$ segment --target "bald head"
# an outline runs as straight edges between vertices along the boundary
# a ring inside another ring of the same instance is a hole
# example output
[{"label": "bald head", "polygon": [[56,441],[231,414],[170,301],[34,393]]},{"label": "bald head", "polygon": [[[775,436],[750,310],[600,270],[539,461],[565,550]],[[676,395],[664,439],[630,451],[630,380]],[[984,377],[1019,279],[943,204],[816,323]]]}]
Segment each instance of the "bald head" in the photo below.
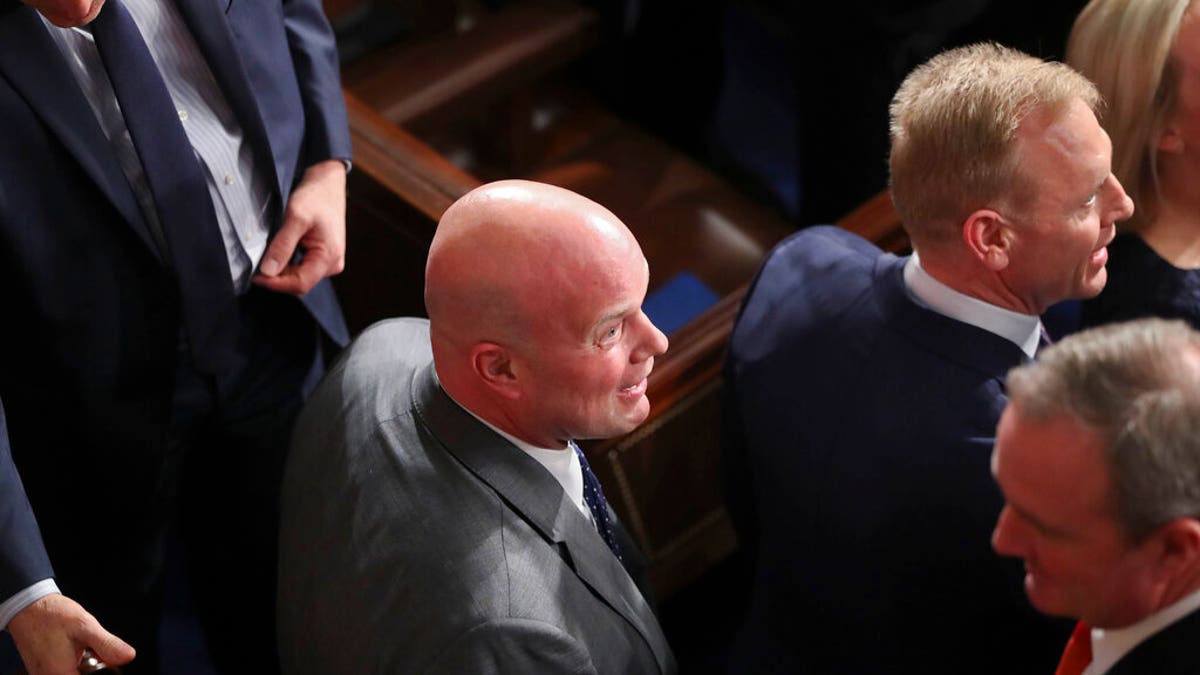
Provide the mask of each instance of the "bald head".
[{"label": "bald head", "polygon": [[[548,390],[571,383],[575,393],[596,385],[605,389],[578,407],[585,408],[604,397],[626,397],[643,408],[644,396],[636,387],[648,375],[654,356],[665,350],[666,340],[639,310],[648,282],[648,268],[637,241],[621,221],[603,206],[563,188],[527,181],[511,180],[485,184],[456,201],[441,218],[427,260],[425,297],[436,367],[444,388],[461,403],[491,423],[534,443],[568,437],[581,438],[594,411],[549,411],[548,400],[568,395]],[[601,358],[616,362],[606,372],[554,372]]]},{"label": "bald head", "polygon": [[574,287],[614,273],[612,262],[641,251],[628,229],[606,208],[573,192],[558,187],[529,181],[509,180],[482,185],[455,202],[443,215],[431,246],[426,269],[426,306],[434,332],[455,342],[471,342],[483,339],[509,343],[516,342],[530,328],[527,324]]}]

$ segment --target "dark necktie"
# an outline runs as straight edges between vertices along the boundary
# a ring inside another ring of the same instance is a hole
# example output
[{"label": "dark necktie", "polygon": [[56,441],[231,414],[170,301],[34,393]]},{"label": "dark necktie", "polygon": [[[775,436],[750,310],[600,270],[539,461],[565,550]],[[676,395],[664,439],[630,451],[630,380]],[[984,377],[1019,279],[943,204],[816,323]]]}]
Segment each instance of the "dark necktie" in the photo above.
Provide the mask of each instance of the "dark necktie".
[{"label": "dark necktie", "polygon": [[1054,675],[1080,675],[1092,661],[1091,636],[1091,628],[1081,621],[1076,626],[1069,640]]},{"label": "dark necktie", "polygon": [[233,348],[237,324],[237,305],[224,246],[201,166],[181,124],[180,117],[139,30],[121,0],[108,0],[90,28],[141,162],[167,246],[169,263],[177,279],[185,333],[196,367],[209,373],[218,372]]},{"label": "dark necktie", "polygon": [[580,462],[583,477],[584,499],[592,515],[597,529],[602,538],[618,559],[623,560],[616,541],[613,524],[609,516],[607,501],[604,496],[599,482],[592,471],[583,453],[577,444],[571,442]]}]

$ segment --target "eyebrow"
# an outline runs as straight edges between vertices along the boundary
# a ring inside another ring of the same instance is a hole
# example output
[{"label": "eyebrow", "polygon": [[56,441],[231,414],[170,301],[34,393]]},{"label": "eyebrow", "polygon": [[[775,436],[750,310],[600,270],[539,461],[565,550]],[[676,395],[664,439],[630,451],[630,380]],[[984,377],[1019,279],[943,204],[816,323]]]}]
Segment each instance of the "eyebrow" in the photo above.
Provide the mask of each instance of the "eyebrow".
[{"label": "eyebrow", "polygon": [[1005,506],[1011,509],[1021,518],[1026,521],[1039,531],[1045,533],[1058,533],[1061,531],[1056,528],[1051,526],[1016,503],[1010,498],[1005,490],[996,476],[996,456],[993,452],[990,463],[993,477],[1004,501]]},{"label": "eyebrow", "polygon": [[626,316],[636,309],[635,307],[621,307],[623,308],[616,309],[607,313],[594,322],[592,329],[593,331],[605,324],[615,320]]},{"label": "eyebrow", "polygon": [[1042,520],[1023,508],[1006,498],[1005,503],[1024,520],[1026,521],[1036,529],[1043,533],[1050,534],[1061,534],[1062,530],[1051,525]]}]

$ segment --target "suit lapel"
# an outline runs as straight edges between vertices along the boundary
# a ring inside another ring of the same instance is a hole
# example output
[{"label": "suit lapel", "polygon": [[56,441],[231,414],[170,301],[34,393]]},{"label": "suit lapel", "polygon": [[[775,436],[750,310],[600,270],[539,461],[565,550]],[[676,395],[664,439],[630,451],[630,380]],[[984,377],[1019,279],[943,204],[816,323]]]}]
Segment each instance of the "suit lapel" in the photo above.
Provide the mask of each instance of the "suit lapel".
[{"label": "suit lapel", "polygon": [[468,470],[498,493],[510,506],[551,544],[564,547],[573,570],[595,595],[625,619],[640,635],[654,654],[661,670],[667,672],[670,658],[665,639],[646,601],[620,563],[607,547],[594,527],[569,500],[556,480],[534,460],[483,425],[449,398],[436,381],[432,362],[415,374],[413,397],[419,417],[429,429]]},{"label": "suit lapel", "polygon": [[58,46],[48,34],[35,10],[20,3],[0,5],[0,61],[0,72],[77,161],[156,256],[163,261],[163,256],[143,217],[127,179],[87,100],[81,91]]},{"label": "suit lapel", "polygon": [[585,518],[560,488],[561,501],[553,531],[567,550],[574,570],[583,582],[634,626],[651,649],[662,672],[670,672],[667,644],[651,608],[632,579],[604,542],[590,521]]},{"label": "suit lapel", "polygon": [[276,199],[272,200],[270,223],[279,223],[282,215],[282,200],[279,196],[285,194],[287,186],[280,185],[269,140],[257,102],[249,85],[249,81],[237,50],[224,12],[231,3],[226,0],[174,0],[199,49],[238,121],[253,150],[256,170],[265,172],[276,191]]}]

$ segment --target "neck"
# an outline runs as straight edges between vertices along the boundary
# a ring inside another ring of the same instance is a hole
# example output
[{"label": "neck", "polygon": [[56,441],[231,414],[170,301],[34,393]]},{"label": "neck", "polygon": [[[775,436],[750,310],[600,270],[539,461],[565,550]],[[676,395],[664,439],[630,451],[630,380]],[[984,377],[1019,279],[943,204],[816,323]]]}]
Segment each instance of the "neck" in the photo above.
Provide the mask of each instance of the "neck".
[{"label": "neck", "polygon": [[1200,268],[1200,205],[1192,206],[1184,202],[1169,200],[1165,197],[1158,203],[1154,220],[1145,224],[1138,233],[1159,255],[1176,267],[1187,269]]},{"label": "neck", "polygon": [[1165,586],[1157,601],[1147,615],[1156,613],[1178,602],[1187,596],[1200,590],[1200,564],[1191,568],[1182,574],[1178,575]]},{"label": "neck", "polygon": [[933,256],[928,258],[922,254],[920,260],[922,268],[933,278],[959,292],[995,306],[1015,312],[1030,315],[1040,315],[1045,309],[1026,299],[1009,287],[999,275],[977,265],[965,264],[958,264]]},{"label": "neck", "polygon": [[567,440],[554,438],[550,435],[533,433],[521,424],[519,419],[508,406],[488,394],[471,387],[458,387],[441,379],[442,388],[453,401],[472,415],[510,436],[538,448],[552,449],[566,447]]}]

